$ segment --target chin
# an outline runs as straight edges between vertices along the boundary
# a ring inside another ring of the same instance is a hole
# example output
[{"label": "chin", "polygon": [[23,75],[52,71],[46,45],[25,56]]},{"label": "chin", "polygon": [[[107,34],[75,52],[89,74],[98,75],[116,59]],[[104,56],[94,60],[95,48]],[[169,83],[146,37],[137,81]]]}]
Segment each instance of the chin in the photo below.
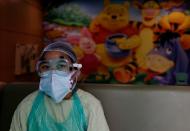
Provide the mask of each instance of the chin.
[{"label": "chin", "polygon": [[64,99],[67,100],[71,98],[72,94],[71,92],[67,94]]}]

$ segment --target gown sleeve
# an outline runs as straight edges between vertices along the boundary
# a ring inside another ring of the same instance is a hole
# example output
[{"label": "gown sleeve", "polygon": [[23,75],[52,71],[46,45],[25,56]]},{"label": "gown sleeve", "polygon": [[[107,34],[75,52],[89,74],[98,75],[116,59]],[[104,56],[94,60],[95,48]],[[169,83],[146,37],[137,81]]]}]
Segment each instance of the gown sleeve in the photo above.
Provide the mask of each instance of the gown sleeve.
[{"label": "gown sleeve", "polygon": [[87,131],[99,131],[97,130],[105,131],[109,131],[109,128],[105,117],[101,103],[97,100],[94,104],[93,102],[93,108],[91,108],[91,110],[89,114],[88,128]]},{"label": "gown sleeve", "polygon": [[9,131],[27,131],[27,124],[28,116],[30,112],[33,101],[37,94],[37,90],[36,92],[32,93],[29,95],[23,100],[22,101],[17,107],[17,109],[16,109],[12,118],[12,120]]},{"label": "gown sleeve", "polygon": [[26,126],[27,120],[27,116],[25,112],[26,111],[22,109],[22,106],[18,106],[18,107],[15,111],[13,116],[10,128],[10,131],[27,131]]},{"label": "gown sleeve", "polygon": [[87,131],[110,131],[110,130],[107,123],[106,118],[104,114],[103,108],[100,101],[94,96],[91,94],[87,92],[82,90],[78,90],[78,93],[84,108],[85,113],[87,120]]}]

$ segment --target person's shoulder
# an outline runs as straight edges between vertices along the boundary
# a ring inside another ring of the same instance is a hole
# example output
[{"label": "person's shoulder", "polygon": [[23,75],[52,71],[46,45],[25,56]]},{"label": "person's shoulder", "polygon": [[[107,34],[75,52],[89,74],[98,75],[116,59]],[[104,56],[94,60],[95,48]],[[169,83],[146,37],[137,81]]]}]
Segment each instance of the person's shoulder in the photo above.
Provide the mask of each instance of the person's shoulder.
[{"label": "person's shoulder", "polygon": [[28,107],[30,107],[32,104],[38,93],[38,89],[37,91],[35,91],[26,96],[23,100],[19,103],[18,108],[22,109]]},{"label": "person's shoulder", "polygon": [[77,93],[82,103],[84,103],[86,105],[100,105],[100,102],[95,96],[88,92],[81,89],[79,89],[78,88]]},{"label": "person's shoulder", "polygon": [[[25,130],[26,129],[27,121],[30,111],[31,111],[32,103],[35,98],[35,95],[36,97],[38,91],[36,91],[32,93],[25,97],[18,105],[15,111],[14,110],[14,114],[12,118],[12,122],[10,128],[10,130],[14,130],[16,129],[20,130],[21,129]],[[19,126],[18,124],[19,122]]]},{"label": "person's shoulder", "polygon": [[95,96],[88,92],[81,89],[79,89],[78,88],[77,93],[80,98],[85,98],[98,100]]},{"label": "person's shoulder", "polygon": [[101,101],[100,101],[93,95],[92,94],[81,89],[78,89],[77,93],[84,108],[85,114],[88,120],[89,119],[91,118],[89,117],[93,118],[91,117],[95,117],[97,112],[101,112],[102,110],[102,106]]}]

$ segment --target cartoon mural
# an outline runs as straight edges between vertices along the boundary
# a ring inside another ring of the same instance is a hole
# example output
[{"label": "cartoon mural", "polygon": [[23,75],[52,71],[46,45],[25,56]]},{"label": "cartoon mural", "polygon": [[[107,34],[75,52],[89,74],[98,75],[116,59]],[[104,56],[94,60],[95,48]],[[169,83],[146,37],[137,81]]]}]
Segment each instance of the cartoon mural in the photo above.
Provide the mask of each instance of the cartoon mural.
[{"label": "cartoon mural", "polygon": [[153,84],[172,85],[190,85],[190,24],[190,11],[186,0],[181,1],[177,0],[137,0],[133,1],[121,0],[107,0],[97,1],[71,0],[71,1],[52,8],[48,8],[44,16],[44,22],[43,26],[44,30],[44,39],[46,44],[53,41],[61,41],[59,40],[69,41],[77,55],[79,62],[83,64],[80,80],[84,82],[107,83]]}]

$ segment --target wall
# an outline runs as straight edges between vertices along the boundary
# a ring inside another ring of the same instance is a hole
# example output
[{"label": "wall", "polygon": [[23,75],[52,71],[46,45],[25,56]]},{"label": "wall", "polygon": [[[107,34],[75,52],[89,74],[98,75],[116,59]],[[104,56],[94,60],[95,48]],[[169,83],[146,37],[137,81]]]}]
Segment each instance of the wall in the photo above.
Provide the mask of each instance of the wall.
[{"label": "wall", "polygon": [[[16,43],[17,43],[40,44],[42,40],[42,26],[41,28],[42,20],[42,11],[40,7],[40,3],[36,1],[34,1],[30,2],[25,0],[10,0],[4,1],[0,0],[0,14],[1,18],[0,23],[0,81],[7,81],[5,82],[15,81],[18,79],[25,79],[21,78],[15,77],[14,73],[15,65],[15,51]],[[26,77],[26,79],[31,77]]]}]

